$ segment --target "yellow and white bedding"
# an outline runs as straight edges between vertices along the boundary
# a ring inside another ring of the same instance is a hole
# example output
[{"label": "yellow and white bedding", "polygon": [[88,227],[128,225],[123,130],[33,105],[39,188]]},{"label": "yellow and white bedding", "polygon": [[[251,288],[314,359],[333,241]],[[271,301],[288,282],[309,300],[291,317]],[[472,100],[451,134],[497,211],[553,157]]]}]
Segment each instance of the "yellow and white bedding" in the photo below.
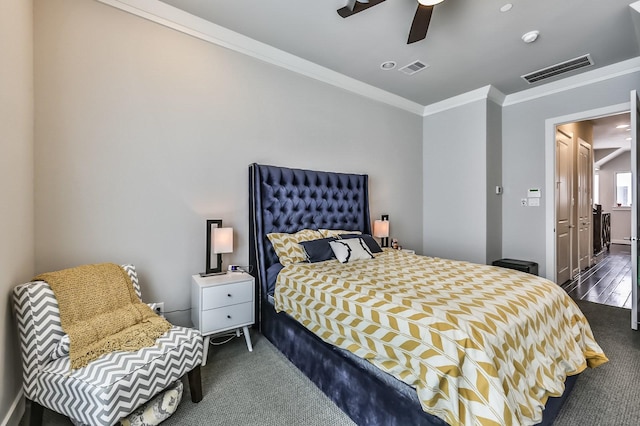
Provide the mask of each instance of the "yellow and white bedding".
[{"label": "yellow and white bedding", "polygon": [[579,373],[587,366],[594,367],[607,361],[582,313],[562,289],[548,280],[528,274],[496,267],[408,254],[402,251],[386,249],[374,258],[342,264],[335,260],[311,264],[303,263],[288,265],[279,274],[274,295],[276,310],[286,312],[327,342],[350,351],[415,388],[424,410],[454,425],[528,425],[540,422],[547,397],[562,395],[566,376]]}]

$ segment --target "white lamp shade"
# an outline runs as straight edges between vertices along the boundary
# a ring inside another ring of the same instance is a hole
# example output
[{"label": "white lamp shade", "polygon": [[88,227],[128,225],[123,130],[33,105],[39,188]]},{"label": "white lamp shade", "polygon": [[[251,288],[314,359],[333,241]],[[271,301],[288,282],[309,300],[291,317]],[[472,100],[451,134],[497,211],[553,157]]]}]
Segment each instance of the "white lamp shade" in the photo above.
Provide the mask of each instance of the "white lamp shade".
[{"label": "white lamp shade", "polygon": [[385,238],[389,236],[389,221],[385,220],[375,220],[374,222],[373,233],[375,237],[381,238]]},{"label": "white lamp shade", "polygon": [[212,253],[220,254],[221,253],[233,253],[233,228],[227,227],[229,228],[213,228],[212,238],[211,245]]}]

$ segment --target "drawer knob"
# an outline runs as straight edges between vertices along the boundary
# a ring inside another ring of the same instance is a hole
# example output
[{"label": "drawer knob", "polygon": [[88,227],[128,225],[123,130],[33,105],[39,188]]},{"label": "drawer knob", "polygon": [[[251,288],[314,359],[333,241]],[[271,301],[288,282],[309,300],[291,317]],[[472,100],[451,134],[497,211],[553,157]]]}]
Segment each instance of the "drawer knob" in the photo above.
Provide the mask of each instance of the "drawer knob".
[{"label": "drawer knob", "polygon": [[226,318],[231,319],[231,316],[229,315],[226,316],[228,317]]},{"label": "drawer knob", "polygon": [[229,297],[232,297],[232,295],[230,294],[226,295]]}]

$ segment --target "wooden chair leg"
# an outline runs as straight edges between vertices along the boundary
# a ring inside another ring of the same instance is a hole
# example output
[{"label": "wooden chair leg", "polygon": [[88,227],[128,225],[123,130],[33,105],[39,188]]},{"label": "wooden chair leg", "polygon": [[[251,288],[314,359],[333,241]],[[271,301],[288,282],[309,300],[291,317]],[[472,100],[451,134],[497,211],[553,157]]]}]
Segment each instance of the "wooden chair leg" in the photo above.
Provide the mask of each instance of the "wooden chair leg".
[{"label": "wooden chair leg", "polygon": [[190,389],[192,402],[197,403],[201,401],[203,397],[202,394],[201,373],[200,369],[200,365],[197,365],[196,367],[187,373]]},{"label": "wooden chair leg", "polygon": [[43,421],[43,415],[44,407],[36,402],[32,400],[27,400],[29,404],[30,408],[29,413],[30,411],[29,418],[30,418],[29,423],[30,426],[41,426]]}]

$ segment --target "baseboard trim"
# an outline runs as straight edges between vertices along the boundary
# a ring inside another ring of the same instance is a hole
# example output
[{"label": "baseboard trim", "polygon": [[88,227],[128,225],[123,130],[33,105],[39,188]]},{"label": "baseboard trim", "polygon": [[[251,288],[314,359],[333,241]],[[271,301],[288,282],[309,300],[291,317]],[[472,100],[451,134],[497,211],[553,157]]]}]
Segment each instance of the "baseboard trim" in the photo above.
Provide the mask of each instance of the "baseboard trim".
[{"label": "baseboard trim", "polygon": [[25,401],[22,389],[21,389],[14,400],[4,418],[0,424],[2,426],[18,426],[21,419],[25,411]]},{"label": "baseboard trim", "polygon": [[631,242],[628,240],[623,240],[613,239],[612,238],[611,243],[614,244],[631,245]]}]

